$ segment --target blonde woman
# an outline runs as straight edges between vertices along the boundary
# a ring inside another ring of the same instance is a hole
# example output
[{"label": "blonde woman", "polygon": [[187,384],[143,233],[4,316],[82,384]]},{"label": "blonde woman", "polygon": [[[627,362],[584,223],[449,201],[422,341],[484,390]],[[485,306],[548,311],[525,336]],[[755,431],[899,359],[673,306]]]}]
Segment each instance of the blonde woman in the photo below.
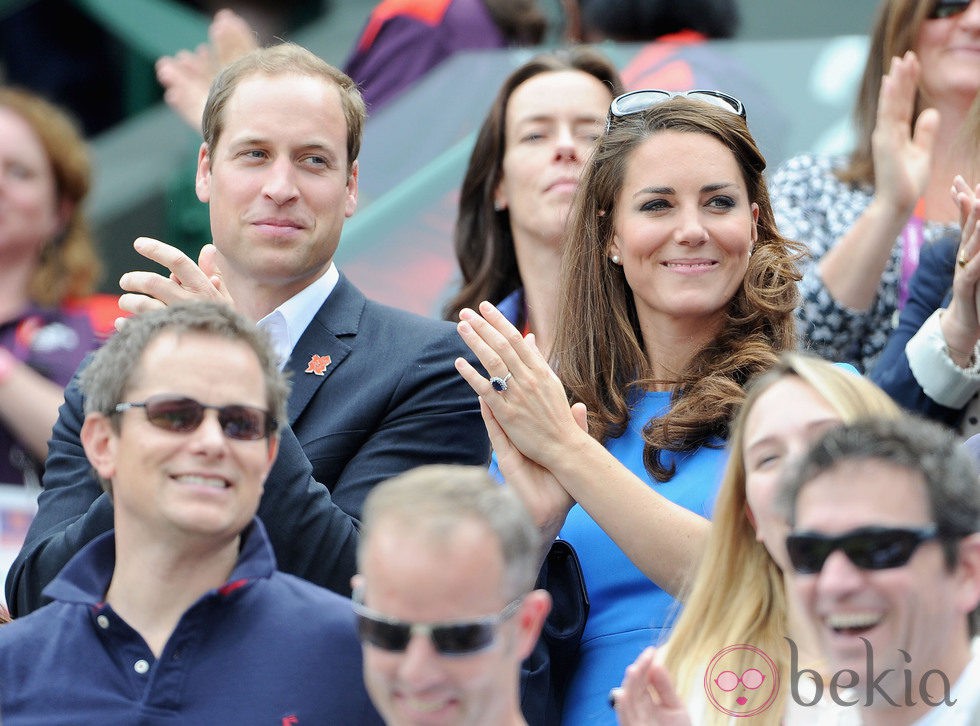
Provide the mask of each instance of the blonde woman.
[{"label": "blonde woman", "polygon": [[[783,573],[788,564],[784,543],[787,526],[774,507],[777,486],[786,463],[804,451],[810,442],[829,427],[869,416],[900,417],[900,409],[885,393],[854,371],[799,353],[783,353],[776,365],[754,381],[732,428],[728,462],[714,510],[711,530],[704,554],[685,601],[684,609],[663,652],[649,648],[627,669],[621,691],[617,692],[616,709],[622,726],[695,723],[720,724],[748,715],[756,708],[752,723],[839,723],[853,715],[823,704],[803,708],[790,698],[789,676],[792,638],[799,666],[821,670],[814,642],[785,592]],[[742,689],[705,691],[705,672],[715,656],[732,644],[751,646],[733,652],[724,667],[738,675],[760,666],[759,650],[768,655],[783,678],[775,693],[766,683],[748,694]],[[775,696],[766,706],[763,696]],[[649,688],[660,695],[656,703]],[[815,700],[809,692],[802,702]],[[805,683],[799,688],[812,691]]]}]

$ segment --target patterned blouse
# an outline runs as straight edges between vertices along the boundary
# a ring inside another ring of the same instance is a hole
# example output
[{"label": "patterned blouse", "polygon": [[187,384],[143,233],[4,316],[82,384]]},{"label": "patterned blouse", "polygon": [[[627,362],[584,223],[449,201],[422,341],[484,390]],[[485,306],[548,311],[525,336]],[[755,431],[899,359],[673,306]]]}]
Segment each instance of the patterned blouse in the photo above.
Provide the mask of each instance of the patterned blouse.
[{"label": "patterned blouse", "polygon": [[[812,256],[802,263],[803,278],[800,284],[801,304],[796,313],[803,347],[826,359],[853,363],[861,372],[869,371],[897,321],[898,299],[902,265],[902,237],[897,239],[886,267],[877,286],[877,295],[868,311],[857,311],[842,305],[831,296],[820,277],[816,264],[852,226],[871,202],[874,190],[868,185],[855,186],[841,182],[833,172],[846,164],[847,157],[804,154],[788,159],[774,173],[768,186],[780,234],[805,244]],[[923,226],[923,244],[930,244],[956,227],[927,221]]]}]

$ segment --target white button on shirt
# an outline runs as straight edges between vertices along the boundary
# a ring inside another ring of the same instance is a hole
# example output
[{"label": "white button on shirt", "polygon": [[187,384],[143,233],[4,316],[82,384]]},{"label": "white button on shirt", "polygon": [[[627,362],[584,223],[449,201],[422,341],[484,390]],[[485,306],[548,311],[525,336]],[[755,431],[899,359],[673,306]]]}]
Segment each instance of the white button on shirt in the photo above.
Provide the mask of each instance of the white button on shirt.
[{"label": "white button on shirt", "polygon": [[138,659],[134,664],[134,668],[135,672],[141,675],[146,674],[149,669],[149,663],[144,659]]}]

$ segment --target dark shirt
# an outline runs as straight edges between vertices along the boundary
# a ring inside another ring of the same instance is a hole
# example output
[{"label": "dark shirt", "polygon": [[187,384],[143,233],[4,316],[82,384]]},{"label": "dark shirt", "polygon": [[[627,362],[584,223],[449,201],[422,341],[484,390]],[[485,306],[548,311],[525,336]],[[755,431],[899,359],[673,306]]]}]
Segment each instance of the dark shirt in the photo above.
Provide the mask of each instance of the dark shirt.
[{"label": "dark shirt", "polygon": [[143,638],[103,601],[115,564],[114,532],[103,534],[80,551],[45,591],[55,602],[0,629],[0,707],[5,725],[34,724],[382,724],[363,687],[360,650],[349,600],[299,579],[276,571],[274,554],[261,523],[256,519],[244,535],[237,564],[225,585],[204,594],[183,614],[159,657],[155,658]]},{"label": "dark shirt", "polygon": [[[87,314],[81,311],[75,312],[31,306],[19,317],[0,325],[0,346],[11,352],[16,359],[26,364],[45,378],[63,387],[68,383],[85,355],[97,347],[99,342]],[[0,484],[27,484],[40,486],[43,464],[32,457],[7,428],[0,426]]]}]

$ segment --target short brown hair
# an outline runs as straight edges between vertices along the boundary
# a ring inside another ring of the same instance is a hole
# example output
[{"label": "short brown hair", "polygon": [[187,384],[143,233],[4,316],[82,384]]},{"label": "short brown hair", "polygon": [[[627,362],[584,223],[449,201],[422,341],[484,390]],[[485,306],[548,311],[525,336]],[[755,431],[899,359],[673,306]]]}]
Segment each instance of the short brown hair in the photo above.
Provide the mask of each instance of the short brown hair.
[{"label": "short brown hair", "polygon": [[506,599],[512,599],[524,595],[533,588],[538,571],[541,537],[524,505],[513,490],[499,484],[491,477],[485,467],[457,465],[425,465],[401,474],[377,486],[366,499],[358,551],[359,567],[362,563],[367,545],[374,531],[390,524],[392,519],[405,522],[417,533],[444,542],[463,521],[475,521],[485,526],[498,541],[487,545],[499,547],[504,569]]},{"label": "short brown hair", "polygon": [[337,86],[347,126],[347,167],[349,173],[359,153],[366,116],[366,108],[361,94],[353,80],[339,69],[327,63],[305,48],[292,43],[282,43],[265,48],[254,50],[221,70],[212,83],[202,117],[202,125],[204,140],[209,150],[213,152],[224,129],[224,110],[234,92],[242,81],[251,76],[261,74],[270,76],[296,74],[325,80]]}]

